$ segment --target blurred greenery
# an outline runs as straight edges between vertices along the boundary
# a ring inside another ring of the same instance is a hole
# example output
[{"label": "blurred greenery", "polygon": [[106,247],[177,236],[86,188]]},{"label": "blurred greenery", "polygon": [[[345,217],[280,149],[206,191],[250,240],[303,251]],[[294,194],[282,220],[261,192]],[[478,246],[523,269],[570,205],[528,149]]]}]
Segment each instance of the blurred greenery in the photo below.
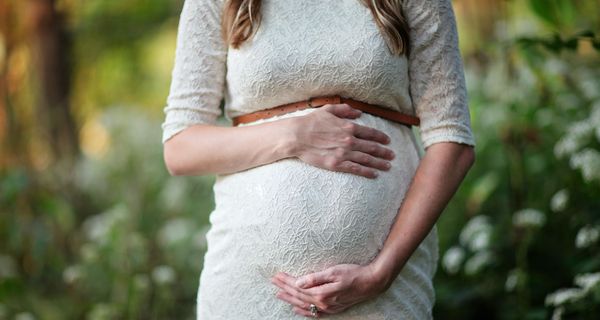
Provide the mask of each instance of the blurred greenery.
[{"label": "blurred greenery", "polygon": [[[212,195],[213,176],[171,177],[165,169],[160,140],[163,103],[168,93],[181,0],[76,1],[72,0],[6,0],[0,3],[0,232],[0,319],[193,319],[209,215],[214,205]],[[439,221],[440,263],[435,280],[436,293],[435,319],[597,319],[600,312],[600,20],[600,2],[593,0],[454,0],[467,79],[473,128],[477,142],[477,161]]]}]

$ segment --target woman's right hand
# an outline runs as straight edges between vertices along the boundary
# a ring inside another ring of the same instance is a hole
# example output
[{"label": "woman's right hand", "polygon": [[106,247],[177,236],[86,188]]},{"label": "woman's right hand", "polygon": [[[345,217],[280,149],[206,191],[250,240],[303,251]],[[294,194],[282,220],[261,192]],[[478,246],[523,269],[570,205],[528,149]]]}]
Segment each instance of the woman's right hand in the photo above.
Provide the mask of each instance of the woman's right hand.
[{"label": "woman's right hand", "polygon": [[310,113],[303,116],[289,118],[296,125],[292,125],[294,138],[293,155],[307,163],[328,170],[351,173],[370,178],[377,178],[377,169],[387,171],[391,166],[390,160],[394,158],[395,154],[392,150],[383,146],[391,141],[388,135],[379,130],[352,122],[343,118],[357,119],[363,112],[345,104],[327,104]]}]

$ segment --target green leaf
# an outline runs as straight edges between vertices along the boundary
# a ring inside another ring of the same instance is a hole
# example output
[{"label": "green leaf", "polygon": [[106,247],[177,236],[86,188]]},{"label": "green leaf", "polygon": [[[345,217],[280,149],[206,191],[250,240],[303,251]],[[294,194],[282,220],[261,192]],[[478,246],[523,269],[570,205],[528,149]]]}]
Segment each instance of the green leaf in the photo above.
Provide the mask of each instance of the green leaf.
[{"label": "green leaf", "polygon": [[551,4],[555,1],[547,0],[529,0],[529,4],[533,12],[540,18],[547,23],[551,25],[558,26],[559,22],[554,13],[553,7]]},{"label": "green leaf", "polygon": [[577,16],[574,4],[568,0],[530,0],[529,4],[533,12],[541,19],[553,27],[558,28],[572,24]]}]

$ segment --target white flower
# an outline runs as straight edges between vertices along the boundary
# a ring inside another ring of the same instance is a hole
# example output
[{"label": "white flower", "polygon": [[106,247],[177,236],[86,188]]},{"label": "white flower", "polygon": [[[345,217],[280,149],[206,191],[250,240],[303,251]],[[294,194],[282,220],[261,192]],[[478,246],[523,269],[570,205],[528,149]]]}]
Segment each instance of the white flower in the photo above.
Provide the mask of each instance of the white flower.
[{"label": "white flower", "polygon": [[82,269],[80,265],[74,265],[67,267],[63,272],[63,280],[68,284],[72,284],[74,283],[81,278],[82,273]]},{"label": "white flower", "polygon": [[551,320],[561,320],[564,312],[564,307],[560,306],[560,307],[555,308],[552,315]]},{"label": "white flower", "polygon": [[15,315],[14,318],[16,320],[34,320],[36,319],[31,313],[27,312],[22,312],[20,313]]},{"label": "white flower", "polygon": [[165,207],[168,211],[172,211],[177,212],[182,211],[183,207],[186,202],[188,187],[184,180],[174,177],[170,177],[166,182],[161,192],[160,197]]},{"label": "white flower", "polygon": [[594,226],[586,225],[577,232],[575,243],[576,248],[583,248],[588,247],[596,243],[600,236],[600,226]]},{"label": "white flower", "polygon": [[514,213],[513,218],[513,225],[520,227],[539,227],[543,226],[546,220],[545,214],[538,210],[530,208],[526,208],[518,211]]},{"label": "white flower", "polygon": [[569,66],[563,61],[559,59],[554,58],[550,58],[545,61],[545,67],[544,69],[550,73],[557,74],[561,75],[568,72]]},{"label": "white flower", "polygon": [[458,246],[453,246],[446,251],[444,255],[442,260],[442,264],[444,268],[449,274],[453,274],[457,273],[460,269],[461,265],[464,261],[465,255],[464,249]]},{"label": "white flower", "polygon": [[595,129],[593,125],[587,119],[585,120],[572,123],[568,129],[566,134],[558,140],[554,148],[555,157],[560,158],[566,155],[570,155],[579,150],[582,146],[586,144],[588,139],[591,135]]},{"label": "white flower", "polygon": [[575,283],[587,292],[595,287],[599,284],[600,284],[600,272],[596,272],[598,273],[589,273],[577,275],[575,278]]},{"label": "white flower", "polygon": [[564,135],[566,136],[561,137],[554,147],[554,153],[556,157],[560,159],[563,156],[571,154],[577,150],[580,146],[578,142],[574,137],[568,135]]},{"label": "white flower", "polygon": [[492,226],[489,221],[489,217],[481,215],[472,218],[465,226],[462,230],[459,236],[459,240],[462,245],[469,248],[470,250],[475,251],[481,250],[487,248],[489,244],[492,230]]},{"label": "white flower", "polygon": [[91,216],[84,222],[83,227],[85,230],[88,239],[95,241],[100,241],[104,240],[107,236],[110,230],[111,225],[106,222],[106,216],[102,214],[98,214],[100,215]]},{"label": "white flower", "polygon": [[155,268],[154,269],[152,273],[152,277],[155,282],[159,284],[167,284],[172,283],[175,279],[175,272],[171,267],[163,265],[164,266],[159,266]]},{"label": "white flower", "polygon": [[583,150],[572,155],[569,162],[572,169],[579,169],[581,172],[583,177],[586,182],[590,182],[594,180],[600,180],[600,152],[591,148],[587,148]]},{"label": "white flower", "polygon": [[569,193],[567,189],[561,189],[553,195],[553,196],[550,203],[551,209],[553,212],[557,212],[562,211],[566,208],[569,198]]},{"label": "white flower", "polygon": [[516,287],[519,281],[520,274],[520,270],[518,269],[512,269],[508,274],[505,283],[505,290],[508,292],[512,292]]},{"label": "white flower", "polygon": [[483,268],[491,263],[493,259],[493,254],[489,251],[480,251],[476,253],[470,258],[469,258],[465,264],[465,273],[468,275],[473,275],[479,273]]},{"label": "white flower", "polygon": [[104,244],[109,240],[109,236],[114,227],[119,225],[127,219],[128,212],[127,207],[123,204],[119,204],[114,207],[102,213],[90,217],[84,221],[83,226],[88,239],[100,244]]},{"label": "white flower", "polygon": [[159,242],[164,246],[171,246],[176,244],[189,238],[193,231],[194,225],[192,222],[187,219],[181,218],[176,218],[168,221],[164,227],[160,230],[159,235]]},{"label": "white flower", "polygon": [[469,244],[469,249],[473,251],[478,251],[483,250],[488,248],[491,241],[491,228],[487,228],[485,231],[479,232],[474,235],[471,240]]},{"label": "white flower", "polygon": [[580,288],[562,288],[546,296],[545,301],[546,306],[559,306],[569,302],[574,302],[580,299],[585,296],[585,291]]}]

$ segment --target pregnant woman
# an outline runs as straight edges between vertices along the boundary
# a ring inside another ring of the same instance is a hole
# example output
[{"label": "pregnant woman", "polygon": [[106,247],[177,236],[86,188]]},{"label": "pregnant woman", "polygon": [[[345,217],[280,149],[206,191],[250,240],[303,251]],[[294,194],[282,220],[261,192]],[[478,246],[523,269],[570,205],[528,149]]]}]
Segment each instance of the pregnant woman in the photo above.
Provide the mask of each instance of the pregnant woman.
[{"label": "pregnant woman", "polygon": [[[435,297],[432,282],[438,259],[436,221],[474,162],[474,144],[453,8],[449,0],[302,0],[185,0],[180,17],[174,70],[162,128],[165,163],[171,175],[217,174],[214,186],[215,207],[210,216],[211,230],[206,234],[208,246],[200,276],[197,304],[197,319],[303,319],[310,316],[334,319],[431,319]],[[216,125],[222,99],[226,118],[233,121],[233,126]],[[419,128],[420,145],[411,128]]]}]

